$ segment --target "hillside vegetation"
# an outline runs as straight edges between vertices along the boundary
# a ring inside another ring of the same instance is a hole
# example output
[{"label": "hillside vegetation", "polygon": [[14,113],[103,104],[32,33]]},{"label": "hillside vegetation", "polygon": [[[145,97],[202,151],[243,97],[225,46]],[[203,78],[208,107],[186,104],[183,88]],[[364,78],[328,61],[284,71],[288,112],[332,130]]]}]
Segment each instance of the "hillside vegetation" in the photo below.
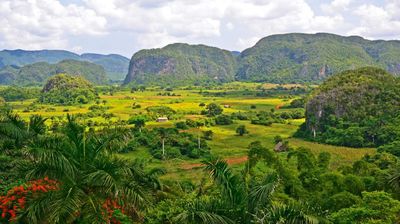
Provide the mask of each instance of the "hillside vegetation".
[{"label": "hillside vegetation", "polygon": [[233,80],[278,83],[319,83],[335,73],[367,66],[375,66],[386,70],[395,75],[400,75],[400,41],[370,41],[357,36],[345,37],[327,33],[309,34],[303,34],[293,33],[269,36],[262,39],[254,46],[245,50],[241,53],[222,50],[201,45],[173,44],[160,49],[143,50],[135,54],[131,60],[129,72],[125,80],[125,84],[132,82],[144,84],[163,84],[167,85],[180,83],[191,84],[207,81],[229,82]]},{"label": "hillside vegetation", "polygon": [[351,69],[368,66],[376,66],[387,70],[396,75],[400,74],[400,42],[396,41],[370,41],[357,36],[345,37],[332,34],[319,33],[317,34],[291,34],[275,35],[263,38],[253,47],[242,52],[240,56],[239,65],[236,78],[239,80],[272,82],[277,83],[284,83],[293,82],[297,83],[310,82],[319,82],[336,73]]},{"label": "hillside vegetation", "polygon": [[76,54],[68,51],[60,50],[42,50],[36,51],[14,50],[4,50],[0,52],[0,69],[9,66],[15,66],[20,67],[40,62],[45,62],[51,64],[55,64],[60,62],[64,60],[70,60],[87,61],[102,66],[105,70],[107,74],[107,78],[113,80],[123,80],[127,73],[129,64],[129,59],[120,55],[113,54],[107,55],[86,53],[81,55]]},{"label": "hillside vegetation", "polygon": [[139,84],[169,85],[196,84],[212,82],[216,83],[233,81],[235,72],[236,61],[231,52],[216,48],[203,45],[172,44],[160,49],[143,50],[133,55],[130,64],[129,71],[124,83],[127,84],[131,82]]},{"label": "hillside vegetation", "polygon": [[43,88],[39,101],[43,103],[56,104],[64,105],[81,104],[85,104],[97,98],[97,94],[93,87],[93,85],[82,77],[78,76],[74,76],[63,74],[58,74],[58,75],[51,77],[47,82]]},{"label": "hillside vegetation", "polygon": [[12,66],[7,66],[0,70],[0,84],[7,85],[31,86],[36,85],[43,85],[49,77],[61,73],[67,73],[73,75],[78,75],[84,77],[88,80],[96,84],[103,84],[107,83],[106,73],[102,66],[94,64],[89,62],[72,60],[64,60],[56,64],[51,64],[44,62],[40,62],[28,65],[22,67]]},{"label": "hillside vegetation", "polygon": [[360,147],[365,146],[379,146],[397,140],[400,133],[398,129],[400,110],[400,81],[392,75],[381,69],[368,67],[355,70],[347,71],[331,77],[325,82],[313,93],[306,106],[306,123],[303,129],[307,136],[319,141],[337,145],[343,145]]}]

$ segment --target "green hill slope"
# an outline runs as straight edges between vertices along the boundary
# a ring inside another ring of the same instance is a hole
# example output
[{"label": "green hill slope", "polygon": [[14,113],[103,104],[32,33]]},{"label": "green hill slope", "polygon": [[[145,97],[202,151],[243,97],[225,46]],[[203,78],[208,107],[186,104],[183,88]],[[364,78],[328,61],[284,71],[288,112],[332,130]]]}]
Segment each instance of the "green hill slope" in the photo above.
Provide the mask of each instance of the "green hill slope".
[{"label": "green hill slope", "polygon": [[302,127],[299,133],[306,137],[322,142],[339,145],[362,147],[367,146],[379,146],[395,140],[396,136],[400,136],[398,127],[400,111],[400,83],[399,79],[381,69],[369,67],[353,70],[349,70],[333,76],[327,80],[316,90],[312,94],[306,105],[306,122]]},{"label": "green hill slope", "polygon": [[256,45],[242,52],[239,59],[239,65],[236,77],[237,80],[251,81],[261,81],[277,83],[287,83],[294,82],[298,83],[307,82],[320,82],[335,73],[350,69],[353,69],[366,66],[374,66],[386,69],[390,72],[396,75],[400,74],[400,41],[369,41],[357,36],[345,37],[332,34],[319,33],[317,34],[286,34],[269,36],[260,40]]},{"label": "green hill slope", "polygon": [[169,85],[186,84],[192,84],[210,82],[222,82],[233,81],[236,68],[236,62],[234,57],[231,52],[216,48],[203,45],[173,44],[160,49],[142,50],[135,54],[131,60],[128,74],[125,79],[125,85],[131,82],[143,84]]},{"label": "green hill slope", "polygon": [[51,64],[44,62],[40,62],[28,65],[22,67],[12,66],[7,66],[0,70],[0,84],[5,85],[18,85],[22,86],[33,85],[41,85],[45,83],[48,78],[57,74],[64,73],[81,76],[92,82],[96,84],[103,84],[107,83],[107,79],[106,74],[102,66],[98,65],[88,62],[84,61],[68,60],[64,60],[56,64]]},{"label": "green hill slope", "polygon": [[129,63],[129,59],[120,55],[114,54],[107,55],[86,53],[86,54],[79,55],[68,51],[58,50],[40,50],[36,51],[14,50],[4,50],[0,52],[0,68],[13,65],[21,67],[23,66],[40,62],[45,62],[51,64],[55,64],[68,59],[91,62],[98,65],[103,66],[106,72],[108,79],[115,80],[123,80],[128,70]]}]

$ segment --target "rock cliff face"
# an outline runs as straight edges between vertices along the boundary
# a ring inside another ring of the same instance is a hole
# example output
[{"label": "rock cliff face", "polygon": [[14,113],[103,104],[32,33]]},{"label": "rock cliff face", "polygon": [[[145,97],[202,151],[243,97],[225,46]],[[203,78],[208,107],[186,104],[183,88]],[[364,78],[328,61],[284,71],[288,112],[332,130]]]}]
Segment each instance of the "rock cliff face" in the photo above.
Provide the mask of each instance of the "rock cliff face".
[{"label": "rock cliff face", "polygon": [[125,79],[125,84],[132,82],[139,84],[163,84],[167,85],[188,84],[193,84],[207,82],[224,82],[233,81],[236,69],[236,62],[234,57],[231,52],[212,47],[202,45],[172,44],[160,49],[142,50],[135,54],[131,60],[128,74]]}]

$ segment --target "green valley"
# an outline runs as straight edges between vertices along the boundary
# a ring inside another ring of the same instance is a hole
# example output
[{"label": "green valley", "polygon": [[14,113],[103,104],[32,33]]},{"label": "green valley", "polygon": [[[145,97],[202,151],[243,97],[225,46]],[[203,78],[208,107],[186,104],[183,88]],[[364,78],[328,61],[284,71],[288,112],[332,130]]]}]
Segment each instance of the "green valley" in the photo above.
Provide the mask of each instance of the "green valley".
[{"label": "green valley", "polygon": [[[9,60],[23,60],[18,64],[9,64],[0,69],[0,184],[0,223],[113,224],[233,224],[270,223],[305,224],[400,223],[400,203],[400,80],[397,67],[397,41],[370,41],[357,37],[345,37],[329,34],[288,34],[269,36],[259,41],[255,46],[240,53],[202,45],[171,44],[159,49],[142,50],[134,54],[128,68],[117,55],[82,54],[79,58],[59,60],[58,56],[41,56],[39,61],[24,54],[17,59],[10,56]],[[124,83],[109,79],[111,73],[120,75],[124,69],[128,69]],[[65,52],[56,52],[61,57],[72,56]]]}]

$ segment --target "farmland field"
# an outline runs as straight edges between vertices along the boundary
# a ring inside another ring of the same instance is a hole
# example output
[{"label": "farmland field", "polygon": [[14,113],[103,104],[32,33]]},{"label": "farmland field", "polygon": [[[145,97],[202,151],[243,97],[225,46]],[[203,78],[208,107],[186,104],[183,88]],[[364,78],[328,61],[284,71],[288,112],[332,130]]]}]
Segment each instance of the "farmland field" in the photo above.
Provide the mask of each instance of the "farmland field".
[{"label": "farmland field", "polygon": [[[182,88],[167,92],[156,88],[133,92],[126,90],[119,90],[112,93],[101,93],[97,102],[70,106],[61,106],[38,103],[36,99],[12,102],[10,104],[14,110],[24,119],[28,119],[32,114],[38,114],[50,119],[46,122],[49,126],[53,120],[65,120],[67,114],[86,114],[90,112],[90,106],[99,105],[106,108],[106,112],[113,115],[108,118],[94,115],[89,117],[82,118],[81,122],[86,124],[93,123],[98,130],[110,124],[127,126],[126,122],[131,116],[147,114],[146,108],[154,106],[165,106],[174,109],[175,113],[168,122],[157,122],[154,118],[146,122],[146,128],[165,127],[174,127],[175,123],[189,119],[201,119],[206,117],[200,113],[205,108],[201,104],[215,103],[221,105],[230,105],[224,109],[224,114],[270,111],[274,110],[278,113],[291,111],[296,109],[285,108],[292,100],[301,96],[291,96],[287,94],[272,94],[268,96],[255,96],[253,92],[257,86],[252,83],[232,83],[224,85],[217,89],[207,91],[199,89],[186,90]],[[360,159],[366,154],[374,154],[376,150],[369,148],[353,148],[332,146],[315,143],[292,137],[304,119],[288,119],[281,123],[274,123],[270,126],[256,125],[247,120],[235,120],[233,124],[227,125],[215,125],[189,129],[183,131],[199,136],[203,131],[212,130],[213,138],[207,142],[212,154],[226,159],[234,167],[243,165],[247,159],[248,147],[251,142],[258,141],[270,149],[274,148],[274,137],[278,135],[288,140],[292,148],[304,147],[309,148],[316,156],[321,152],[329,152],[332,156],[332,168],[336,168],[342,165],[349,165],[353,162]],[[149,161],[150,166],[163,168],[167,171],[163,178],[168,179],[196,179],[196,174],[202,171],[198,169],[202,159],[177,158],[165,161],[154,159],[147,149],[142,147],[128,153],[120,154],[122,158],[131,159],[141,158]],[[249,133],[243,136],[238,136],[235,131],[239,125],[245,125]],[[278,86],[274,84],[263,84],[264,88],[272,89]],[[170,93],[166,97],[161,93]],[[287,88],[294,87],[287,84]],[[133,105],[140,105],[135,109]],[[284,158],[286,153],[281,153]]]}]

